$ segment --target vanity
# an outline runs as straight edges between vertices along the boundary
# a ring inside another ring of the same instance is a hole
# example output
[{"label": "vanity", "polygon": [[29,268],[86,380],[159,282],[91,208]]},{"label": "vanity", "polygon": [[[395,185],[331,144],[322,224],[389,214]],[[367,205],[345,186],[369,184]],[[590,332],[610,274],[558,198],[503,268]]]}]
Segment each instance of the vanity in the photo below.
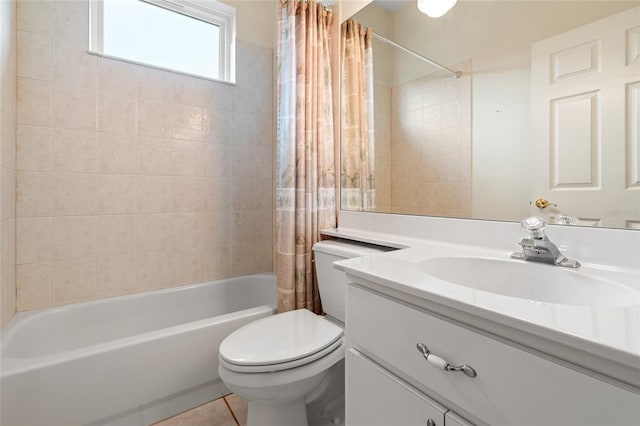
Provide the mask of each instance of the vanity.
[{"label": "vanity", "polygon": [[[553,229],[555,242],[567,243],[568,256],[582,262],[582,267],[575,269],[511,259],[509,249],[517,246],[517,224],[449,220],[438,218],[409,218],[375,215],[368,230],[362,230],[362,215],[347,213],[344,221],[360,228],[329,231],[327,235],[402,248],[385,254],[338,262],[333,266],[344,271],[352,283],[347,287],[346,424],[351,426],[404,425],[640,425],[640,276],[634,255],[623,251],[638,248],[636,233],[625,233],[619,243],[628,244],[625,250],[608,247],[610,259],[597,249],[590,255],[582,249],[572,250],[581,237],[597,241],[598,232],[616,232],[612,230]],[[428,222],[439,226],[424,240],[420,230]],[[621,264],[605,265],[593,262],[598,255],[604,263],[619,255]],[[399,235],[380,234],[375,229],[399,229]],[[491,241],[484,238],[500,228]],[[513,237],[511,245],[503,243]]]}]

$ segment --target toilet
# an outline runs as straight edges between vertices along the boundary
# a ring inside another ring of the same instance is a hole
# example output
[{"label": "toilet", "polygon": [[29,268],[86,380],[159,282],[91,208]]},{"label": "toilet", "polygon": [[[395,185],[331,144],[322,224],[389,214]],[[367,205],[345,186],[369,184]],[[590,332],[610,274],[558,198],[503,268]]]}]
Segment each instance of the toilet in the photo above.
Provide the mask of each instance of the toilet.
[{"label": "toilet", "polygon": [[[345,293],[348,281],[343,272],[333,269],[333,262],[382,252],[385,248],[340,241],[322,241],[314,244],[315,264],[321,299],[326,316],[319,316],[305,309],[278,314],[252,322],[231,333],[219,346],[219,375],[230,390],[249,401],[248,414],[248,426],[307,426],[307,405],[316,399],[337,379],[344,381],[343,377],[334,377],[343,374],[344,350]],[[343,419],[335,418],[331,424],[339,424]],[[342,395],[345,389],[339,389]]]}]

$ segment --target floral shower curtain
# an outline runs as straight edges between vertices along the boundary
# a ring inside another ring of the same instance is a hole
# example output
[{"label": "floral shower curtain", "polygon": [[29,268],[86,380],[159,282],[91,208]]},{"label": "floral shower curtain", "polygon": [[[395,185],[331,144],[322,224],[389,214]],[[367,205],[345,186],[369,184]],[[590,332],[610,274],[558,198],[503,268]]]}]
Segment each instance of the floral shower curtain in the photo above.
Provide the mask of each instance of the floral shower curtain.
[{"label": "floral shower curtain", "polygon": [[278,312],[306,308],[319,314],[322,310],[312,260],[312,245],[320,239],[320,229],[336,227],[336,193],[330,51],[330,33],[332,13],[314,1],[281,0],[279,12],[279,35],[277,57],[277,153],[276,186],[276,239],[278,306]]},{"label": "floral shower curtain", "polygon": [[347,210],[375,211],[375,205],[374,117],[373,62],[372,36],[370,28],[366,28],[351,19],[344,22],[341,29],[341,55],[342,73],[341,90],[342,102],[341,125],[341,206]]}]

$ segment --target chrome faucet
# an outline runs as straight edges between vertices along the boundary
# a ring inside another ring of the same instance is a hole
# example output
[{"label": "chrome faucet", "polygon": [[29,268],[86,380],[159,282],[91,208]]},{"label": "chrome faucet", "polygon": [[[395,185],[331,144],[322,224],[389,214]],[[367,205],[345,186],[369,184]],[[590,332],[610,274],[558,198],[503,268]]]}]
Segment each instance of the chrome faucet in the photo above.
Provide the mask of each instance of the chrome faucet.
[{"label": "chrome faucet", "polygon": [[538,217],[528,217],[521,222],[521,227],[525,235],[519,243],[523,250],[522,252],[515,252],[510,256],[515,259],[547,263],[563,267],[576,268],[580,267],[580,263],[565,257],[554,243],[549,240],[544,231],[546,224],[544,220]]}]

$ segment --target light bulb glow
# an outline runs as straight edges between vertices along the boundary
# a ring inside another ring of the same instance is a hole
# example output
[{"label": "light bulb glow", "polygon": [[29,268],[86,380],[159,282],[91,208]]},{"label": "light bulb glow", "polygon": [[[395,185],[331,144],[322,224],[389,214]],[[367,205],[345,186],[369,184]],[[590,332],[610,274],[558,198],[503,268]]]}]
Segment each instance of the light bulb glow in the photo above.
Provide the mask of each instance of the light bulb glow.
[{"label": "light bulb glow", "polygon": [[437,18],[442,16],[448,12],[457,2],[457,0],[418,0],[418,9],[423,13],[433,18]]}]

